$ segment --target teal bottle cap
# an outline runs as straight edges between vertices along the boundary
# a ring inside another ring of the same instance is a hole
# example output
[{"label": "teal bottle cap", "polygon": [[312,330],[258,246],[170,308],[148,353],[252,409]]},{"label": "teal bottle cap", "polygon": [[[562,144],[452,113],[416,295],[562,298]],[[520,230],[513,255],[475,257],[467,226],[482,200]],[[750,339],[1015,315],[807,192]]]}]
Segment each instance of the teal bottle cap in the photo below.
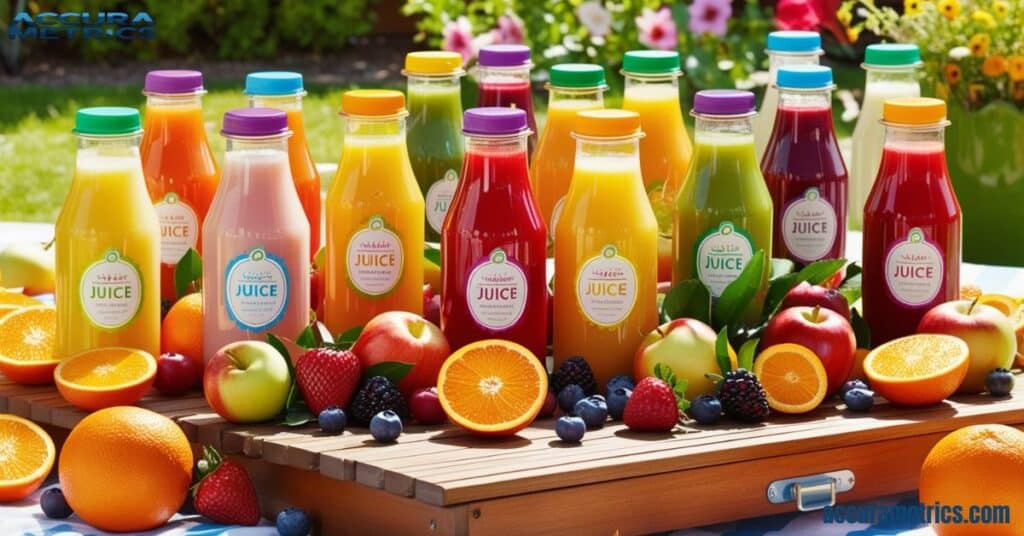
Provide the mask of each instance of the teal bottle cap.
[{"label": "teal bottle cap", "polygon": [[570,64],[560,64],[553,66],[550,70],[550,83],[553,87],[576,88],[589,88],[602,87],[606,85],[604,68],[598,65],[590,64],[581,64],[574,63]]},{"label": "teal bottle cap", "polygon": [[141,131],[140,115],[137,109],[128,107],[91,107],[79,109],[76,113],[74,133],[78,134],[106,136],[131,134]]},{"label": "teal bottle cap", "polygon": [[302,74],[296,72],[278,71],[267,71],[247,74],[244,93],[248,95],[291,95],[304,91]]},{"label": "teal bottle cap", "polygon": [[651,74],[651,75],[676,73],[680,71],[680,57],[678,52],[657,50],[640,50],[627,52],[624,56],[622,70],[624,73],[641,74]]},{"label": "teal bottle cap", "polygon": [[783,66],[778,69],[776,81],[777,86],[781,88],[802,89],[822,89],[831,88],[833,84],[833,74],[830,67],[818,65],[793,65],[791,66]]},{"label": "teal bottle cap", "polygon": [[896,67],[907,66],[915,66],[921,62],[920,48],[914,44],[887,43],[885,44],[873,44],[866,47],[864,65],[873,66]]},{"label": "teal bottle cap", "polygon": [[767,40],[767,50],[771,52],[794,53],[815,53],[821,51],[821,37],[817,32],[805,31],[777,31],[769,33]]}]

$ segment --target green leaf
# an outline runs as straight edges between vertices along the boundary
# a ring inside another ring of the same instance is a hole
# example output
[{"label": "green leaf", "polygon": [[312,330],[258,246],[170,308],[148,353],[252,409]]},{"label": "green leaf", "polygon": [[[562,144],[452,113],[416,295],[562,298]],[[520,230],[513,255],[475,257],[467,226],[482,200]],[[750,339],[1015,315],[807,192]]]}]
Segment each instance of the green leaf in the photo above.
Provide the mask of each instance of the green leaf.
[{"label": "green leaf", "polygon": [[311,412],[303,401],[299,400],[298,402],[286,408],[280,424],[286,426],[292,427],[301,426],[315,420],[315,416],[313,416]]},{"label": "green leaf", "polygon": [[661,316],[663,323],[678,318],[693,318],[705,323],[710,324],[711,302],[711,296],[707,287],[697,279],[682,281],[673,286],[665,296],[661,309]]},{"label": "green leaf", "polygon": [[725,288],[715,305],[712,312],[713,327],[721,329],[726,326],[737,324],[746,309],[761,287],[765,271],[765,250],[758,250],[751,258],[738,277]]},{"label": "green leaf", "polygon": [[350,349],[354,344],[361,334],[365,326],[356,326],[338,335],[338,337],[333,342],[332,346],[338,349],[345,350]]},{"label": "green leaf", "polygon": [[800,281],[806,281],[813,285],[819,285],[828,279],[845,266],[847,261],[844,259],[830,259],[826,260],[817,261],[806,266],[798,272],[800,276]]},{"label": "green leaf", "polygon": [[857,309],[851,309],[851,326],[853,329],[856,341],[857,348],[863,348],[867,349],[871,348],[871,337],[870,328]]},{"label": "green leaf", "polygon": [[795,271],[795,263],[789,259],[783,258],[771,258],[771,272],[770,279],[775,279],[791,273]]},{"label": "green leaf", "polygon": [[202,269],[202,260],[198,252],[191,247],[182,257],[175,266],[174,279],[176,296],[180,298],[189,293],[191,284],[195,283],[195,290],[201,289]]},{"label": "green leaf", "polygon": [[272,346],[284,357],[288,370],[290,378],[290,384],[284,407],[285,412],[289,411],[296,403],[304,403],[297,385],[295,369],[287,347],[281,339],[272,333],[267,333],[267,342]]},{"label": "green leaf", "polygon": [[383,376],[390,380],[391,382],[396,384],[402,380],[412,369],[413,365],[409,363],[392,361],[378,363],[367,369],[364,373],[364,377]]},{"label": "green leaf", "polygon": [[301,347],[306,349],[318,347],[318,344],[311,324],[306,326],[296,339],[296,344]]},{"label": "green leaf", "polygon": [[852,279],[862,274],[862,269],[860,265],[854,262],[846,266],[845,275],[841,285],[845,284]]},{"label": "green leaf", "polygon": [[740,349],[738,356],[738,367],[749,371],[753,370],[753,366],[757,348],[760,339],[754,338],[746,341]]},{"label": "green leaf", "polygon": [[439,266],[441,265],[441,253],[440,249],[427,245],[424,248],[424,258],[429,261]]},{"label": "green leaf", "polygon": [[846,300],[848,304],[854,304],[861,298],[862,292],[862,274],[857,274],[856,276],[846,279],[837,290]]},{"label": "green leaf", "polygon": [[720,371],[723,376],[732,369],[731,362],[728,352],[729,344],[727,327],[723,327],[719,332],[717,336],[715,349],[716,353],[716,358]]},{"label": "green leaf", "polygon": [[766,320],[776,312],[786,294],[800,282],[798,273],[789,273],[771,280],[768,287],[762,312],[762,318]]},{"label": "green leaf", "polygon": [[286,346],[280,338],[272,333],[267,333],[267,342],[272,346],[284,357],[289,369],[290,374],[294,376],[294,372],[291,358],[288,350]]}]

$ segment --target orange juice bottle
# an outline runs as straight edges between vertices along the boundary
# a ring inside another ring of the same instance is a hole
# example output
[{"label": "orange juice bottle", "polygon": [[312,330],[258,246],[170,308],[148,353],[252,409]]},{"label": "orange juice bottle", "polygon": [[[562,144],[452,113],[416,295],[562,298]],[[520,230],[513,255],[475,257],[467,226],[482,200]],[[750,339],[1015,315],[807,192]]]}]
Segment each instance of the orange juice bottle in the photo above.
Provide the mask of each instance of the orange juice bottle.
[{"label": "orange juice bottle", "polygon": [[204,93],[202,73],[190,70],[162,70],[148,72],[145,78],[144,93],[147,97],[143,135],[140,150],[146,184],[160,223],[161,300],[175,300],[174,270],[177,263],[191,247],[201,251],[201,228],[218,185],[220,173],[205,131],[202,112],[201,98]]},{"label": "orange juice bottle", "polygon": [[555,238],[554,343],[555,367],[576,354],[588,359],[600,386],[618,374],[629,374],[633,369],[633,356],[643,337],[657,326],[657,250],[658,224],[643,187],[639,161],[640,116],[634,112],[619,110],[595,110],[578,113],[574,132],[577,140],[575,167],[564,210],[558,221]]},{"label": "orange juice bottle", "polygon": [[335,334],[362,325],[381,312],[399,310],[422,314],[423,303],[424,200],[412,169],[406,144],[404,94],[391,90],[353,90],[343,94],[342,113],[346,118],[346,137],[337,173],[327,197],[325,323]]}]

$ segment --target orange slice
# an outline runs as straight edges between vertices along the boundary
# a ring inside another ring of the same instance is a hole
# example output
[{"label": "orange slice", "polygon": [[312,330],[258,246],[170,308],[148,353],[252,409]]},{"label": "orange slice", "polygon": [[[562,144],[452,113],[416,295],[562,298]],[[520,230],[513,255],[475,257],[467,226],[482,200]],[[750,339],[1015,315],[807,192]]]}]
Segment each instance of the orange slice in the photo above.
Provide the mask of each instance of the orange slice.
[{"label": "orange slice", "polygon": [[61,362],[54,371],[54,375],[58,390],[65,400],[82,409],[91,411],[108,407],[134,404],[144,396],[153,383],[157,367],[155,358],[147,352],[136,349],[116,347],[87,350]]},{"label": "orange slice", "polygon": [[42,302],[24,295],[19,292],[15,292],[5,289],[0,289],[0,305],[13,305],[21,307],[42,305]]},{"label": "orange slice", "polygon": [[24,307],[22,306],[4,304],[0,304],[0,320],[1,320],[8,315],[14,312]]},{"label": "orange slice", "polygon": [[983,294],[977,298],[977,303],[991,306],[997,309],[1005,315],[1010,316],[1020,307],[1020,303],[1015,298],[1001,294]]},{"label": "orange slice", "polygon": [[51,438],[42,428],[28,420],[8,414],[0,414],[0,502],[16,501],[25,498],[39,488],[52,469],[56,455],[55,447]]},{"label": "orange slice", "polygon": [[0,372],[13,381],[23,384],[47,384],[53,382],[53,371],[59,362],[54,356],[56,320],[55,308],[51,306],[38,305],[22,308],[6,313],[0,320]]},{"label": "orange slice", "polygon": [[782,413],[800,414],[812,411],[823,401],[826,395],[828,384],[825,368],[818,357],[810,350],[802,345],[788,343],[769,346],[755,360],[753,372],[760,381],[766,393],[770,407]]},{"label": "orange slice", "polygon": [[480,341],[465,346],[454,353],[443,364],[439,373],[437,389],[441,404],[450,420],[472,432],[484,435],[500,436],[514,434],[532,422],[542,408],[548,389],[547,373],[539,359],[523,346],[508,341],[492,339]]},{"label": "orange slice", "polygon": [[873,389],[891,402],[898,404],[916,406],[936,404],[953,394],[964,380],[969,367],[969,352],[967,344],[957,337],[940,334],[917,334],[893,340],[873,349],[865,359],[864,370]]}]

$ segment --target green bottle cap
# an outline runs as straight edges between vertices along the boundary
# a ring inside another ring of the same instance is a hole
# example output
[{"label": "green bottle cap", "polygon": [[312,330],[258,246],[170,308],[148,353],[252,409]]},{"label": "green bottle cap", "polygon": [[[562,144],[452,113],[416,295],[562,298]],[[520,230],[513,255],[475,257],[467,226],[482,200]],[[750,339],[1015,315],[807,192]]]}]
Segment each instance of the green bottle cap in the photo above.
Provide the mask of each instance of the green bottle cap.
[{"label": "green bottle cap", "polygon": [[581,88],[602,87],[606,85],[604,68],[598,65],[590,64],[582,64],[572,63],[570,64],[561,64],[553,66],[550,70],[550,83],[552,87]]},{"label": "green bottle cap", "polygon": [[120,135],[136,133],[141,130],[140,114],[137,109],[128,107],[92,107],[79,109],[76,114],[74,130],[76,134],[93,135]]},{"label": "green bottle cap", "polygon": [[640,50],[638,51],[630,51],[625,54],[623,62],[623,72],[634,74],[666,74],[675,73],[680,71],[680,57],[678,53],[673,51],[649,50]]},{"label": "green bottle cap", "polygon": [[890,43],[888,44],[874,44],[867,46],[865,54],[865,65],[874,66],[884,66],[888,67],[911,66],[918,65],[921,61],[920,50],[918,46],[914,44],[904,44]]}]

